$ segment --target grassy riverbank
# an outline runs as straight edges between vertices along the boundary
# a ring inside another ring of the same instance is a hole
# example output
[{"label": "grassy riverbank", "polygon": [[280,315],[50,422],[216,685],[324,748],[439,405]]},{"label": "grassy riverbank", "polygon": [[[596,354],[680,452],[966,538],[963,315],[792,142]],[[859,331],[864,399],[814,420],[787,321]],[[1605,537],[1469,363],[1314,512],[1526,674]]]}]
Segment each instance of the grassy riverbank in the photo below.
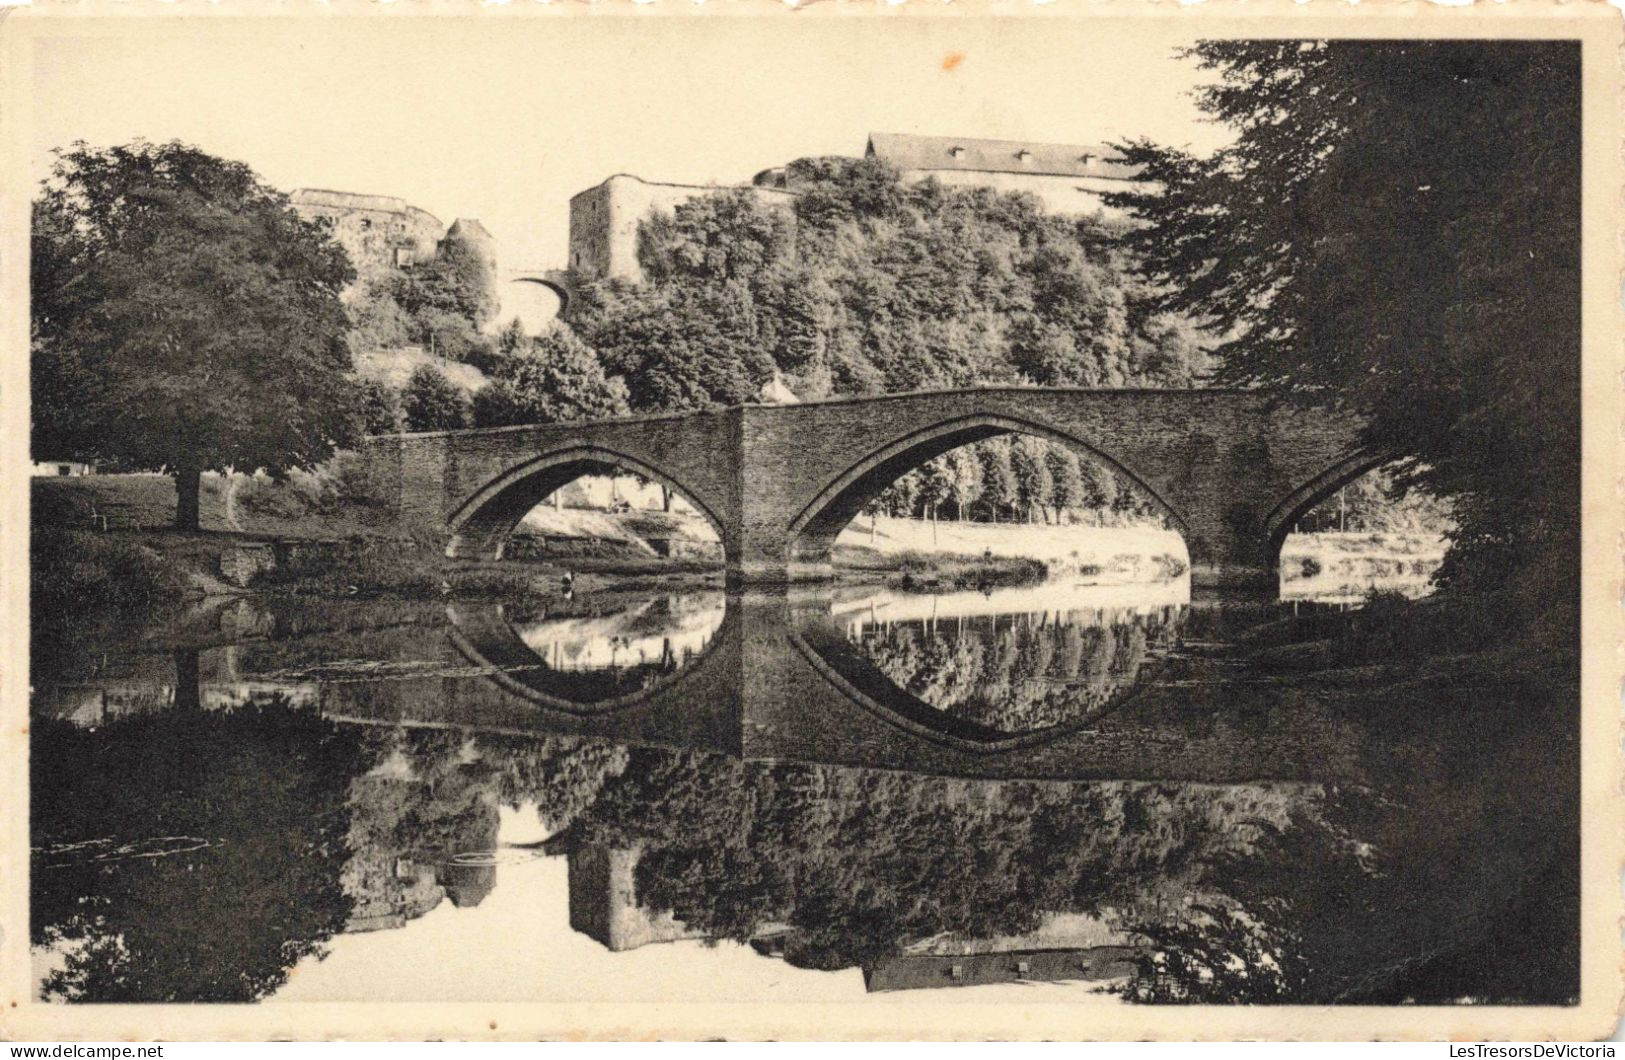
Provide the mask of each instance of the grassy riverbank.
[{"label": "grassy riverbank", "polygon": [[[82,604],[104,614],[161,613],[189,601],[218,596],[269,594],[332,598],[461,599],[507,599],[557,593],[568,571],[578,592],[722,587],[724,566],[713,559],[654,555],[650,550],[604,549],[598,554],[485,561],[447,559],[440,538],[361,535],[326,541],[289,541],[251,534],[152,530],[104,533],[56,531],[37,533],[32,556],[36,615],[71,620]],[[842,548],[835,571],[837,581],[922,591],[1030,584],[1044,579],[1047,566],[1037,560],[1006,556],[952,556]]]},{"label": "grassy riverbank", "polygon": [[884,552],[854,546],[837,546],[833,560],[836,582],[852,584],[883,584],[890,588],[908,591],[929,592],[1027,585],[1041,582],[1048,576],[1049,568],[1045,563],[1029,557],[944,555],[916,551]]}]

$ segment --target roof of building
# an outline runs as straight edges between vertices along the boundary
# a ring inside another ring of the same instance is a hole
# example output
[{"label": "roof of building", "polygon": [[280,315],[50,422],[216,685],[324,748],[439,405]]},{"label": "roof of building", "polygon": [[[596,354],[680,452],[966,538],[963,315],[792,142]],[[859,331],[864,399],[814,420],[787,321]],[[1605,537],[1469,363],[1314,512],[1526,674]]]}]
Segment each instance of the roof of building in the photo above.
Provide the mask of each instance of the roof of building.
[{"label": "roof of building", "polygon": [[494,242],[494,238],[477,218],[456,218],[447,231],[447,238],[458,238],[488,242]]},{"label": "roof of building", "polygon": [[289,200],[295,207],[302,206],[322,207],[352,211],[364,210],[413,216],[424,222],[431,222],[436,226],[444,227],[434,215],[397,197],[380,195],[311,188],[300,188],[289,193]]},{"label": "roof of building", "polygon": [[1083,949],[1019,951],[955,955],[898,955],[863,967],[866,990],[870,992],[906,989],[934,988],[1022,981],[1111,981],[1134,975],[1134,950],[1127,947],[1098,947]]},{"label": "roof of building", "polygon": [[1139,176],[1140,168],[1124,163],[1114,148],[1107,145],[1070,145],[888,133],[870,133],[866,153],[902,170],[928,170],[989,172],[1131,180]]}]

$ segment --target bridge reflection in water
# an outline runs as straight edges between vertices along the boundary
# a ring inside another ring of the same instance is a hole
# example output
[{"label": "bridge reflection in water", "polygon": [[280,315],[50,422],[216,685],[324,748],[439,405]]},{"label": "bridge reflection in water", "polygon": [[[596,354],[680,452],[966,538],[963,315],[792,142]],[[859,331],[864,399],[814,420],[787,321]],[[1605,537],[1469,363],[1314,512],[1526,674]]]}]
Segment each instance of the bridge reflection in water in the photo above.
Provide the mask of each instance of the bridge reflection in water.
[{"label": "bridge reflection in water", "polygon": [[1046,586],[1000,593],[913,597],[882,593],[858,600],[798,589],[647,599],[627,612],[590,619],[490,606],[449,606],[450,664],[434,675],[376,685],[329,685],[321,696],[324,713],[335,720],[509,733],[571,735],[620,744],[717,752],[749,760],[835,765],[989,779],[1122,779],[1221,782],[1354,779],[1365,741],[1345,724],[1297,709],[1280,717],[1249,683],[1211,678],[1182,664],[1178,635],[1189,587],[1176,582],[1152,588]]}]

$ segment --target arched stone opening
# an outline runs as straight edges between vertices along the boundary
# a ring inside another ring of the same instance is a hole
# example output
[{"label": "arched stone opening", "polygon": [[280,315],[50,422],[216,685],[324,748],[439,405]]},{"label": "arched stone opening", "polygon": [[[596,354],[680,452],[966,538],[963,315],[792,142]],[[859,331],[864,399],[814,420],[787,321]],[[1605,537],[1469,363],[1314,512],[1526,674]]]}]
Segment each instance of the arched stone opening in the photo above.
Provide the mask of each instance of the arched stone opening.
[{"label": "arched stone opening", "polygon": [[1413,598],[1433,591],[1433,576],[1445,559],[1453,521],[1451,502],[1422,491],[1395,493],[1393,472],[1399,460],[1392,453],[1360,453],[1350,454],[1294,490],[1268,515],[1266,548],[1273,579],[1283,601],[1345,607],[1361,605],[1372,592],[1397,593]]},{"label": "arched stone opening", "polygon": [[1396,454],[1359,451],[1348,455],[1295,489],[1274,508],[1266,519],[1267,555],[1272,570],[1278,566],[1282,545],[1296,523],[1315,507],[1344,487],[1396,459]]},{"label": "arched stone opening", "polygon": [[1184,517],[1140,477],[1107,452],[1077,437],[1038,423],[995,414],[977,414],[945,421],[897,439],[876,451],[828,483],[794,518],[788,527],[788,566],[794,578],[815,578],[829,575],[833,546],[843,529],[871,502],[900,477],[943,454],[976,442],[1011,435],[1032,437],[1067,448],[1085,459],[1101,464],[1123,480],[1165,520],[1170,528],[1189,539]]},{"label": "arched stone opening", "polygon": [[664,698],[693,677],[728,638],[737,618],[732,602],[716,592],[721,601],[721,617],[697,651],[663,665],[660,660],[635,668],[631,674],[589,669],[566,670],[544,657],[527,641],[504,606],[452,606],[447,609],[450,639],[455,648],[499,687],[533,705],[567,715],[600,716],[646,706]]},{"label": "arched stone opening", "polygon": [[727,555],[732,549],[723,523],[694,494],[661,470],[629,455],[597,446],[571,446],[536,457],[508,470],[471,495],[447,520],[451,534],[445,555],[452,558],[501,559],[510,535],[528,513],[556,491],[584,476],[610,476],[619,473],[632,473],[658,485],[684,501],[706,519]]},{"label": "arched stone opening", "polygon": [[[571,295],[568,285],[550,276],[517,276],[509,279],[507,283],[516,292],[528,292],[538,289],[547,291],[557,300],[553,312],[547,315],[549,319],[561,319],[567,311]],[[528,324],[541,322],[526,320]]]}]

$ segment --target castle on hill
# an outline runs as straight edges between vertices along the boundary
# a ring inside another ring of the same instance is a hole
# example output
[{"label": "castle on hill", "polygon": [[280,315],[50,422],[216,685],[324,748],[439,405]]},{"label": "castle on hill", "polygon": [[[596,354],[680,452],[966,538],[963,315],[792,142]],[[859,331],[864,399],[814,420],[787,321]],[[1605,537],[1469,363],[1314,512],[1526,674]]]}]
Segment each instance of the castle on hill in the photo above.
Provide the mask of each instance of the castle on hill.
[{"label": "castle on hill", "polygon": [[[576,278],[642,280],[637,251],[639,225],[650,217],[690,201],[732,187],[743,188],[767,208],[789,212],[801,190],[798,167],[793,163],[760,171],[747,185],[683,184],[648,180],[632,174],[617,174],[571,197],[565,269],[503,269],[497,242],[476,218],[458,218],[449,228],[432,214],[395,197],[303,188],[291,194],[292,206],[304,217],[330,219],[359,276],[346,295],[349,299],[369,284],[415,264],[427,262],[453,242],[471,249],[486,265],[500,300],[497,325],[518,317],[530,330],[538,330],[556,311],[542,291],[550,291],[561,309]],[[863,155],[890,164],[910,184],[931,178],[945,185],[1034,194],[1050,212],[1065,214],[1113,213],[1104,201],[1107,194],[1132,188],[1140,173],[1107,144],[1073,145],[871,132]]]}]

